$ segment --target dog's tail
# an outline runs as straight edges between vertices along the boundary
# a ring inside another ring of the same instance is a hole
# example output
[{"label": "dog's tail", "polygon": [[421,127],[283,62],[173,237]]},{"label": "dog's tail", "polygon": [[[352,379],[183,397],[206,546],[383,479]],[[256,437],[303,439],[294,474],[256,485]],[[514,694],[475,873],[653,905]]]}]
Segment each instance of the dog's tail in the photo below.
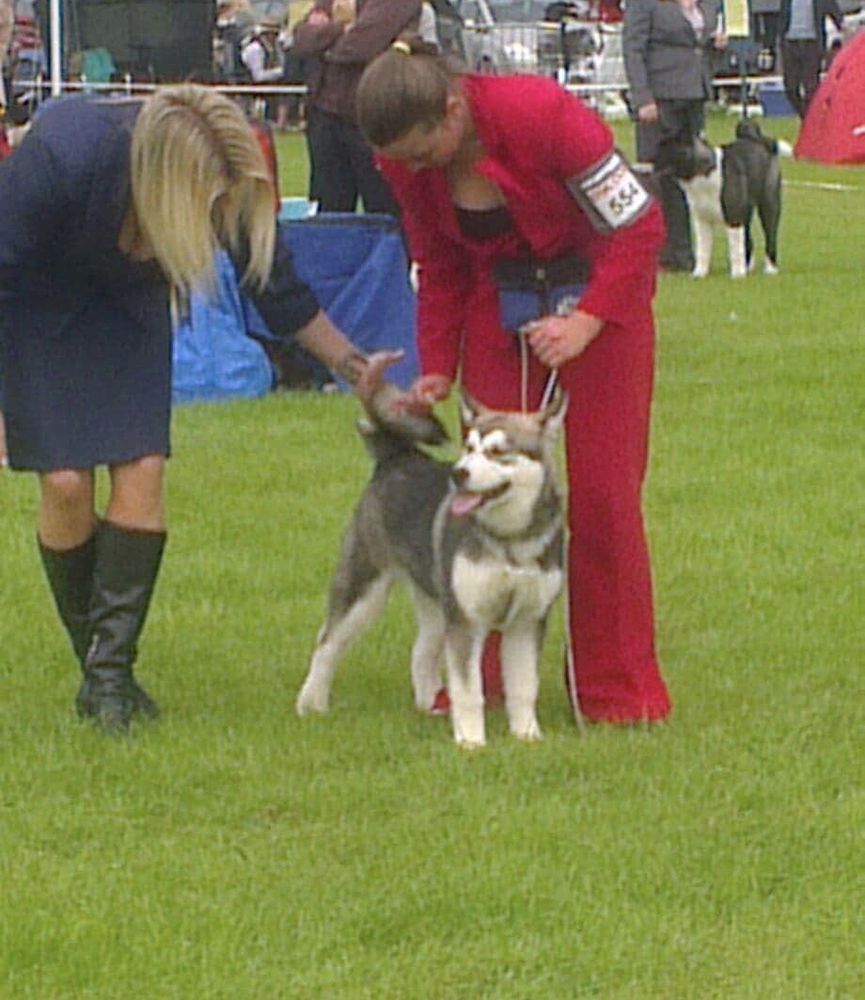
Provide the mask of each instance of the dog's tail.
[{"label": "dog's tail", "polygon": [[406,394],[390,383],[385,383],[365,406],[366,412],[373,430],[379,430],[402,440],[412,446],[418,443],[433,445],[439,445],[448,440],[447,430],[430,409],[420,411],[406,405]]},{"label": "dog's tail", "polygon": [[[376,467],[382,466],[411,454],[421,454],[417,444],[429,443],[436,444],[445,438],[429,440],[430,434],[426,430],[423,437],[418,437],[408,433],[405,427],[396,428],[384,425],[375,420],[364,417],[358,420],[357,429]],[[443,427],[440,433],[444,433]]]}]

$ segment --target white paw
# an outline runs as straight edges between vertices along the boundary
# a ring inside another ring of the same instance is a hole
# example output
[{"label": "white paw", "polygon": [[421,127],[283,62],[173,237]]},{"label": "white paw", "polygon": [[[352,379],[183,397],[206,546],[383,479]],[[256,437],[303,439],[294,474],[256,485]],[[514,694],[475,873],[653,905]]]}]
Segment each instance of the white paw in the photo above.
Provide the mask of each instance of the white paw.
[{"label": "white paw", "polygon": [[731,279],[741,279],[747,277],[747,270],[738,268],[731,270],[730,275]]},{"label": "white paw", "polygon": [[779,273],[778,267],[771,262],[767,259],[764,264],[763,273],[767,275],[773,276]]},{"label": "white paw", "polygon": [[511,726],[511,734],[518,739],[525,742],[537,742],[543,739],[543,735],[539,725],[537,719],[533,718],[519,725]]},{"label": "white paw", "polygon": [[486,740],[470,740],[458,737],[456,737],[456,745],[462,750],[471,752],[481,750],[485,748],[486,744]]},{"label": "white paw", "polygon": [[296,712],[301,717],[312,714],[323,714],[329,711],[329,692],[320,686],[307,681],[303,686],[296,700]]},{"label": "white paw", "polygon": [[696,279],[700,279],[708,277],[708,269],[699,267],[695,267],[691,272],[691,276]]},{"label": "white paw", "polygon": [[451,704],[451,714],[454,738],[457,744],[464,749],[477,749],[486,745],[486,738],[483,712],[465,714]]},{"label": "white paw", "polygon": [[439,682],[437,681],[427,685],[425,684],[417,686],[414,691],[414,699],[416,708],[420,711],[426,713],[433,713],[436,707],[436,698],[441,686]]}]

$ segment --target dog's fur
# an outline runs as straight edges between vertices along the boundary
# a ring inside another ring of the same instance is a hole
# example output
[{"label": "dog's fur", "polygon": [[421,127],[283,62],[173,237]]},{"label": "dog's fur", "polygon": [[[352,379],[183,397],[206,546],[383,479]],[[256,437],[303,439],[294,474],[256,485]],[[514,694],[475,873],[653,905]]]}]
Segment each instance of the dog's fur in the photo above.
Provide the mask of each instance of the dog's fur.
[{"label": "dog's fur", "polygon": [[376,420],[360,427],[375,462],[374,474],[356,508],[330,590],[328,613],[296,705],[299,715],[328,710],[331,683],[339,660],[364,628],[379,615],[392,582],[399,576],[409,580],[417,613],[418,631],[412,654],[411,671],[415,702],[423,710],[430,710],[441,683],[440,659],[444,652],[454,738],[465,747],[480,747],[486,742],[480,659],[488,632],[500,630],[505,701],[510,731],[521,740],[536,740],[542,737],[536,715],[539,659],[548,613],[562,586],[563,519],[552,448],[565,414],[566,400],[560,393],[543,412],[532,414],[504,413],[487,409],[464,396],[461,414],[466,430],[462,454],[453,466],[434,460],[404,435]]},{"label": "dog's fur", "polygon": [[655,168],[674,176],[685,193],[690,212],[694,237],[695,266],[692,273],[696,277],[706,277],[710,269],[714,226],[723,224],[726,228],[730,274],[733,278],[744,277],[753,265],[753,245],[750,226],[754,209],[759,214],[765,238],[764,273],[774,275],[778,270],[778,231],[781,213],[781,176],[779,156],[789,154],[789,146],[763,135],[757,124],[747,118],[737,125],[735,141],[720,147],[711,146],[700,137],[690,142],[674,142],[662,145]]}]

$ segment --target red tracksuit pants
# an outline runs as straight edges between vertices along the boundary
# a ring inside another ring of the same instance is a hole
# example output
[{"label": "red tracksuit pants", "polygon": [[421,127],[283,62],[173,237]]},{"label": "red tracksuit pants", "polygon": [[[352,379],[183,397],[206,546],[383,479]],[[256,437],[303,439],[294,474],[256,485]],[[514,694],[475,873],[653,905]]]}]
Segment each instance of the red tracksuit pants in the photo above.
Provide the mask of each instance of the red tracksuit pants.
[{"label": "red tracksuit pants", "polygon": [[[570,654],[565,677],[571,702],[587,720],[624,723],[664,719],[672,707],[656,658],[651,570],[642,516],[641,492],[646,469],[654,363],[654,327],[650,314],[642,325],[627,328],[608,324],[582,354],[561,369],[559,381],[570,397],[565,426],[567,467],[569,540],[567,566]],[[472,338],[470,334],[464,342],[461,377],[466,390],[485,405],[502,409],[521,408],[521,357],[515,339],[504,345],[500,337]],[[529,406],[537,408],[548,373],[532,356],[528,363]]]}]

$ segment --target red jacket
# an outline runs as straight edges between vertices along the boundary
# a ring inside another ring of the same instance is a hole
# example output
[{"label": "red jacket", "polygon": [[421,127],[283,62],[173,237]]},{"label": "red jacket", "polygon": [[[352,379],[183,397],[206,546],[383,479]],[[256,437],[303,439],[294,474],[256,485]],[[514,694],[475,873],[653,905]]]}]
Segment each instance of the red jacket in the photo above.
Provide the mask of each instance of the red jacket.
[{"label": "red jacket", "polygon": [[[516,231],[506,246],[496,248],[499,256],[519,256],[527,251],[541,260],[576,253],[591,261],[591,277],[579,304],[581,309],[617,326],[651,322],[651,302],[656,288],[657,254],[665,236],[661,212],[654,200],[631,225],[609,232],[599,232],[564,184],[602,162],[613,149],[612,133],[595,113],[550,79],[529,76],[507,77],[469,75],[462,79],[479,136],[487,155],[476,168],[501,188]],[[457,376],[463,337],[499,338],[506,336],[499,325],[490,273],[491,253],[461,234],[444,171],[440,167],[412,172],[405,164],[379,157],[379,163],[400,204],[413,258],[420,264],[418,338],[423,372]]]}]

